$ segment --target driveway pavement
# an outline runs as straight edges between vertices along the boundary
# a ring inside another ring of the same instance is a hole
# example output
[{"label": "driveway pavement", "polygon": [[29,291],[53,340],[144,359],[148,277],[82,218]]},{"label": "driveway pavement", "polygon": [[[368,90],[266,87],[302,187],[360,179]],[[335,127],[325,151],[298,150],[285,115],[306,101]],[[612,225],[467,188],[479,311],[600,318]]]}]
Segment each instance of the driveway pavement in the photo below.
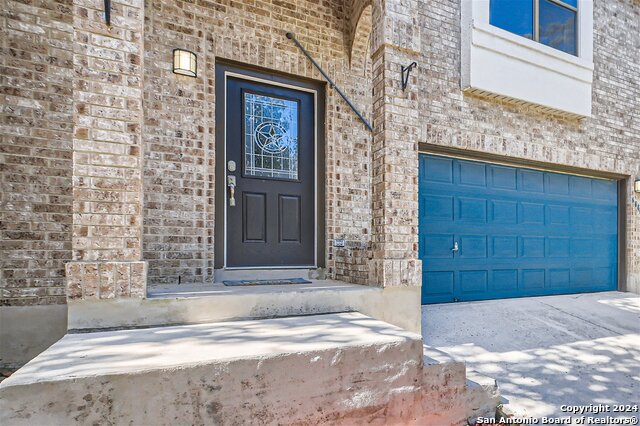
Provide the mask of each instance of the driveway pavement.
[{"label": "driveway pavement", "polygon": [[[452,360],[465,361],[471,380],[476,372],[497,379],[504,403],[516,414],[538,418],[568,416],[560,410],[561,405],[618,404],[640,404],[640,296],[630,293],[607,292],[598,293],[444,304],[422,306],[422,326],[426,355],[439,361]],[[639,416],[639,412],[629,412],[626,417]],[[599,414],[620,417],[620,413]],[[584,413],[589,418],[593,413]]]}]

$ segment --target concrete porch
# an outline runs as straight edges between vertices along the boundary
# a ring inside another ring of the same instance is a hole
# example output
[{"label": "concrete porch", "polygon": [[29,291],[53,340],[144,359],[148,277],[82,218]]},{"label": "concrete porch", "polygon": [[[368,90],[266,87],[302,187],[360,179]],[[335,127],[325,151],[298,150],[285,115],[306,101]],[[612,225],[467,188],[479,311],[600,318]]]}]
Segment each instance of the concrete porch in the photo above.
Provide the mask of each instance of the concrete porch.
[{"label": "concrete porch", "polygon": [[442,364],[423,359],[421,336],[358,313],[343,313],[311,316],[73,334],[68,334],[0,385],[0,423],[8,425],[105,423],[112,424],[406,424],[434,425],[463,424],[470,417],[493,414],[498,400],[497,388],[491,383],[484,385],[466,382],[464,365],[457,362]]},{"label": "concrete porch", "polygon": [[[529,416],[539,418],[543,416],[564,417],[570,414],[560,410],[561,405],[618,404],[635,404],[640,398],[640,298],[637,294],[616,292],[595,293],[423,306],[423,335],[425,343],[425,354],[441,362],[465,362],[471,378],[477,373],[494,377],[500,387],[504,405],[518,416]],[[637,412],[622,413],[601,413],[600,416],[612,415],[616,417],[638,416]]]}]

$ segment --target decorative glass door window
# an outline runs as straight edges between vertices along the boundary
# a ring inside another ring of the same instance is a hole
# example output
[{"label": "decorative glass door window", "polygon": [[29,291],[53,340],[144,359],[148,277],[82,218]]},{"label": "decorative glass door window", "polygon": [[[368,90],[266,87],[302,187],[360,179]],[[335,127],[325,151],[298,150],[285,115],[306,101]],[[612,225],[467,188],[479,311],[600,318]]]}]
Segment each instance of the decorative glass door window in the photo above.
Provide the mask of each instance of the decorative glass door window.
[{"label": "decorative glass door window", "polygon": [[578,0],[490,0],[490,24],[526,38],[528,38],[546,45],[573,55],[577,55],[577,24]]},{"label": "decorative glass door window", "polygon": [[243,96],[244,120],[244,176],[294,180],[298,180],[298,102],[289,100],[245,92]]}]

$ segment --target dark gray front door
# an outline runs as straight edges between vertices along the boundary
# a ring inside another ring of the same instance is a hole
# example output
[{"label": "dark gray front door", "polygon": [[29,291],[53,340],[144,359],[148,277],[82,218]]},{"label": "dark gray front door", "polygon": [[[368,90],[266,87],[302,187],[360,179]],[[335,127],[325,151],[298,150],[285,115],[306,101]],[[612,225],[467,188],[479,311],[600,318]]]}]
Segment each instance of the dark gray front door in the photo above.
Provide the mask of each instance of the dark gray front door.
[{"label": "dark gray front door", "polygon": [[313,266],[315,261],[315,117],[313,93],[228,76],[226,91],[226,184],[227,267],[263,267]]}]

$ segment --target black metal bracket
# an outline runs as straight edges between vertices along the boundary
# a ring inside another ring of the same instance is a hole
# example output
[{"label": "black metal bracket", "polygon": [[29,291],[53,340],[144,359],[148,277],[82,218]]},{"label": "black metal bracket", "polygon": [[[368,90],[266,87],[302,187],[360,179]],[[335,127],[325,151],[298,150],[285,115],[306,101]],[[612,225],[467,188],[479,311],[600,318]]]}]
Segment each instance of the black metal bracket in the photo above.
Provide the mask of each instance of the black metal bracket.
[{"label": "black metal bracket", "polygon": [[417,67],[417,63],[414,61],[408,66],[407,67],[403,66],[401,68],[401,74],[402,90],[404,91],[407,87],[410,74],[411,71],[416,67]]},{"label": "black metal bracket", "polygon": [[329,84],[330,88],[334,89],[343,99],[370,131],[373,132],[373,128],[369,123],[340,89],[313,58],[310,55],[307,51],[296,38],[294,33],[290,32],[286,32],[286,37],[294,42],[296,45],[302,52],[310,61],[313,65],[321,74],[325,78]]},{"label": "black metal bracket", "polygon": [[104,11],[105,21],[107,25],[111,25],[111,0],[104,0]]}]

